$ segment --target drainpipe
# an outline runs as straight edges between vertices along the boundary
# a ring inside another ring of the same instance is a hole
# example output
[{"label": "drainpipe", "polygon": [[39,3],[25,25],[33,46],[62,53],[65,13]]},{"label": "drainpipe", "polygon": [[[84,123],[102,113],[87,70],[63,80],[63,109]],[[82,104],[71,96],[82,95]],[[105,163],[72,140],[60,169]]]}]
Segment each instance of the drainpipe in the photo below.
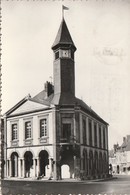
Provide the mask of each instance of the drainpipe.
[{"label": "drainpipe", "polygon": [[[1,159],[2,155],[1,157],[2,152],[2,148],[1,145],[2,147],[2,142],[1,129],[1,97],[2,93],[1,92],[2,85],[1,82],[2,84],[1,79],[1,62],[0,65],[0,195],[2,195],[2,189],[1,182],[2,176],[1,178],[2,169],[1,171],[2,157]],[[0,2],[0,21],[1,19],[1,0]],[[0,29],[0,35],[1,33],[1,27]],[[0,51],[0,57],[1,55],[1,49]],[[1,46],[1,42],[0,40],[0,44]]]},{"label": "drainpipe", "polygon": [[56,144],[57,146],[56,141],[56,124],[57,126],[56,120],[56,116],[57,112],[56,114],[57,110],[56,112],[56,107],[54,107],[53,112],[53,122],[52,120],[53,124],[52,122],[53,128],[53,154],[54,156],[53,161],[54,171],[53,169],[54,173],[53,176],[56,181],[57,178],[57,164],[56,149],[57,149]]}]

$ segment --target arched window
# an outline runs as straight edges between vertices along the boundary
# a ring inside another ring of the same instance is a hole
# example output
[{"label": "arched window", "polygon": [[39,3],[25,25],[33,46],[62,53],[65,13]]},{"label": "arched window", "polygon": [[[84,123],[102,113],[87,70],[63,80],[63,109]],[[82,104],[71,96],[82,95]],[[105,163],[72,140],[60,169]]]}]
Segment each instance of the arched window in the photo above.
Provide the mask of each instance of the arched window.
[{"label": "arched window", "polygon": [[85,175],[88,175],[88,168],[89,170],[88,163],[88,159],[87,150],[84,150],[83,153],[83,169],[85,173]]},{"label": "arched window", "polygon": [[88,174],[88,158],[87,151],[86,149],[86,153],[85,160],[86,158],[85,164],[85,168],[87,176]]},{"label": "arched window", "polygon": [[31,177],[31,169],[33,165],[33,155],[30,151],[26,151],[28,152],[25,152],[24,156],[25,164],[25,177]]},{"label": "arched window", "polygon": [[49,163],[49,155],[47,151],[46,150],[42,150],[39,154],[40,168],[39,166],[40,174],[39,172],[40,176],[46,176],[46,170],[47,166]]},{"label": "arched window", "polygon": [[92,175],[93,169],[93,153],[90,149],[89,156],[89,165],[90,175]]},{"label": "arched window", "polygon": [[85,172],[85,163],[86,153],[84,149],[83,154],[83,169]]},{"label": "arched window", "polygon": [[99,173],[98,172],[98,154],[96,150],[95,153],[95,159],[94,160],[95,164],[94,168],[95,170],[95,174]]},{"label": "arched window", "polygon": [[100,151],[99,158],[99,173],[102,174],[102,166],[103,162],[101,161],[103,161],[102,157],[102,153]]},{"label": "arched window", "polygon": [[11,176],[13,177],[17,177],[18,175],[18,156],[17,152],[13,152],[11,155]]},{"label": "arched window", "polygon": [[106,173],[107,171],[107,164],[106,157],[106,153],[104,153],[103,162],[104,160],[103,165],[103,172]]}]

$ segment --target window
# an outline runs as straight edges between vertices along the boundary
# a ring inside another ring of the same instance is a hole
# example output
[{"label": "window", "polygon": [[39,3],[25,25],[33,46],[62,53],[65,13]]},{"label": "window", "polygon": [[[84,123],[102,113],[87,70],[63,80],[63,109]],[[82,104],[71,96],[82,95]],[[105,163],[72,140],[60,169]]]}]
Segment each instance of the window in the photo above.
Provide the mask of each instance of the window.
[{"label": "window", "polygon": [[83,119],[83,144],[86,144],[86,121],[87,120]]},{"label": "window", "polygon": [[103,147],[105,150],[105,143],[106,145],[105,140],[105,128],[103,128]]},{"label": "window", "polygon": [[92,146],[92,124],[90,120],[89,123],[89,145]]},{"label": "window", "polygon": [[26,123],[25,121],[25,139],[27,139],[31,138],[32,130],[32,128],[31,121],[27,121]]},{"label": "window", "polygon": [[65,124],[63,124],[62,138],[65,139],[67,140],[65,141],[69,141],[70,140],[71,132],[71,124],[69,123]]},{"label": "window", "polygon": [[59,52],[58,50],[55,54],[55,60],[59,58]]},{"label": "window", "polygon": [[41,119],[40,122],[40,137],[44,137],[47,136],[47,119],[45,118],[46,119]]},{"label": "window", "polygon": [[18,136],[17,138],[18,132],[18,127],[17,123],[13,124],[12,125],[12,141],[15,140],[17,140]]},{"label": "window", "polygon": [[94,127],[94,138],[95,146],[97,146],[97,126],[95,122]]},{"label": "window", "polygon": [[101,127],[99,127],[99,147],[101,148],[102,147],[101,136]]}]

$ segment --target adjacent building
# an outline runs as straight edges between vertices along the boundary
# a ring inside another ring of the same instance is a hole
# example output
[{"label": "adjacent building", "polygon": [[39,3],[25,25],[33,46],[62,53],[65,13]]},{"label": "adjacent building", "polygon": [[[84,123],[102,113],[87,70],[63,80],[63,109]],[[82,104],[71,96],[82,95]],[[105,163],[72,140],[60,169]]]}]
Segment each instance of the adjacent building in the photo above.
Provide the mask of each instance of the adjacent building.
[{"label": "adjacent building", "polygon": [[109,172],[108,151],[108,123],[106,122],[98,115],[84,102],[75,96],[75,55],[76,47],[73,41],[64,19],[63,18],[52,48],[54,54],[53,69],[53,73],[54,83],[46,82],[45,87],[41,92],[34,97],[28,96],[24,98],[8,111],[6,113],[4,118],[5,124],[5,144],[5,178],[15,177],[16,178],[27,178],[25,177],[37,178],[42,177],[51,179],[76,178],[87,179],[107,177]]},{"label": "adjacent building", "polygon": [[125,136],[127,137],[123,137],[123,142],[119,147],[119,144],[115,144],[114,147],[114,149],[109,152],[109,163],[112,164],[113,173],[126,173],[126,174],[130,173],[130,135]]}]

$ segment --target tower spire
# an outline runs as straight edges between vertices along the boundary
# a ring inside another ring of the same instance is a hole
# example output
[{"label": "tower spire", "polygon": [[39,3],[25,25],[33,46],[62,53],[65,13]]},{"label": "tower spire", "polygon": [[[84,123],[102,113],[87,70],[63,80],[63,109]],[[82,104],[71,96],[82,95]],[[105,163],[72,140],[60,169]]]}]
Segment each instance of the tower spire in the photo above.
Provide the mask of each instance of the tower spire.
[{"label": "tower spire", "polygon": [[[52,46],[52,49],[54,53],[54,63],[53,61],[54,69],[54,76],[53,74],[54,82],[54,94],[53,103],[57,104],[72,104],[75,96],[75,67],[74,54],[76,50],[76,48],[69,31],[65,21],[63,17],[57,34],[54,42]],[[68,8],[64,7],[63,6],[63,10]]]},{"label": "tower spire", "polygon": [[54,50],[60,47],[61,46],[65,45],[68,46],[66,45],[73,47],[75,51],[76,49],[76,48],[71,36],[66,24],[65,20],[63,19],[65,18],[63,18],[57,34],[54,42],[52,46],[53,51]]}]

